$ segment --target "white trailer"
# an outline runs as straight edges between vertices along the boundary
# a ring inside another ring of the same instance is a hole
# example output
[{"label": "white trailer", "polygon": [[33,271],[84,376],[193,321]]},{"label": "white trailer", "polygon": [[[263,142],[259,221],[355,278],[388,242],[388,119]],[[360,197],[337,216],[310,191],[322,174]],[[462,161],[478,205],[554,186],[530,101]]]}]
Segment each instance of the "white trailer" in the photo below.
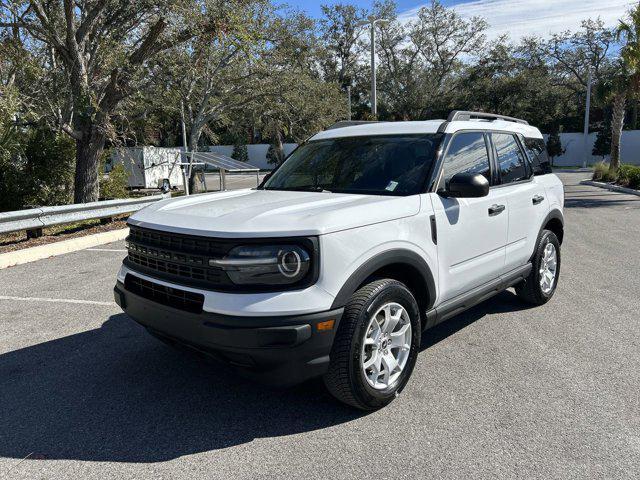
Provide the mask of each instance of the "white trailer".
[{"label": "white trailer", "polygon": [[168,179],[171,187],[184,188],[182,173],[180,168],[181,160],[181,150],[177,148],[139,147],[114,148],[107,171],[119,163],[123,164],[129,174],[128,185],[132,188],[145,188],[149,189],[160,188],[164,180]]}]

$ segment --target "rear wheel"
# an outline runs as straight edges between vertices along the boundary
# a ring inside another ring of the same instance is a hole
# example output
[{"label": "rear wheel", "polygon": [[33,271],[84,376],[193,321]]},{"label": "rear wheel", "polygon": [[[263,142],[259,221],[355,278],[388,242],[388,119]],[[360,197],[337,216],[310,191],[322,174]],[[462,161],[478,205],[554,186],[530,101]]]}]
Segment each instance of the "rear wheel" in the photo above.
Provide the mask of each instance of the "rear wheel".
[{"label": "rear wheel", "polygon": [[392,279],[385,279],[369,283],[353,294],[346,306],[333,346],[329,368],[324,378],[327,388],[338,400],[364,410],[374,410],[389,404],[405,386],[415,365],[420,342],[421,331],[419,310],[416,300],[404,284]]},{"label": "rear wheel", "polygon": [[538,241],[532,261],[532,269],[528,277],[522,282],[516,286],[516,294],[524,300],[532,304],[541,305],[549,301],[555,292],[558,283],[560,272],[560,244],[556,235],[551,231],[544,229]]}]

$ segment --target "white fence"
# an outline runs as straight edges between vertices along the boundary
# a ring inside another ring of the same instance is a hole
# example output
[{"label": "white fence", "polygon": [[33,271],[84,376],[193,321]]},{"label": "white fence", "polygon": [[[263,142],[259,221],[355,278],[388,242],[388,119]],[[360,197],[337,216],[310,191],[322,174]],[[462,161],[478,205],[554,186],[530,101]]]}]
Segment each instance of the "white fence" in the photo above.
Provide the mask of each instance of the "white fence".
[{"label": "white fence", "polygon": [[[581,166],[585,151],[588,152],[587,161],[588,166],[603,160],[602,156],[595,156],[591,155],[593,147],[597,134],[592,132],[588,137],[587,148],[585,150],[584,141],[584,135],[581,133],[563,133],[560,135],[562,147],[566,149],[565,153],[553,161],[556,166]],[[621,145],[621,157],[622,163],[640,165],[640,130],[623,131]],[[608,162],[608,155],[604,159]],[[544,136],[546,141],[547,135]]]},{"label": "white fence", "polygon": [[[553,161],[556,166],[582,166],[584,152],[588,151],[587,164],[592,165],[602,160],[602,156],[595,156],[591,154],[597,133],[591,133],[588,137],[586,150],[584,143],[584,137],[582,133],[561,133],[561,139],[562,147],[566,150],[564,154]],[[623,131],[621,146],[622,163],[640,165],[640,130]],[[247,145],[249,158],[249,163],[262,169],[272,169],[273,165],[268,164],[266,157],[269,146],[268,144],[256,144],[254,145]],[[230,156],[234,146],[226,145],[224,146],[211,146],[208,150]],[[284,144],[284,151],[287,156],[298,144]],[[604,160],[609,160],[607,155]]]},{"label": "white fence", "polygon": [[[584,152],[588,151],[587,164],[592,165],[602,160],[602,157],[590,155],[592,150],[597,134],[592,132],[588,137],[588,144],[585,149],[583,133],[561,133],[561,139],[562,147],[567,151],[561,156],[556,158],[554,162],[555,166],[582,166]],[[621,147],[622,163],[640,165],[640,130],[623,131]],[[247,146],[249,159],[248,163],[261,169],[270,170],[274,167],[267,162],[266,156],[270,144],[251,144]],[[231,156],[233,149],[233,145],[208,146],[209,151]],[[284,152],[287,156],[296,148],[297,144],[287,142],[284,146]],[[167,150],[173,151],[181,150],[181,146]],[[604,160],[609,160],[607,155]],[[545,140],[549,136],[545,134]],[[163,150],[159,148],[155,150]],[[177,181],[181,183],[181,179]]]},{"label": "white fence", "polygon": [[[247,146],[249,161],[247,162],[261,169],[269,170],[274,168],[274,165],[268,164],[266,156],[269,148],[269,144],[251,144]],[[234,147],[231,145],[220,145],[218,146],[210,146],[209,151],[229,156],[231,156]],[[287,143],[283,144],[285,157],[287,155],[296,148],[297,144],[293,143]]]}]

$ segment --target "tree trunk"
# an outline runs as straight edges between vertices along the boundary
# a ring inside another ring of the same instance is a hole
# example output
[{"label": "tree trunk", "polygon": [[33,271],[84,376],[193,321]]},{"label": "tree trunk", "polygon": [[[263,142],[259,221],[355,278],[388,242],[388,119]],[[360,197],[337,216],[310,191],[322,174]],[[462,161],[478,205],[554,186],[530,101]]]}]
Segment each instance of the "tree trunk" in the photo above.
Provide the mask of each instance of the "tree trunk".
[{"label": "tree trunk", "polygon": [[610,164],[610,170],[616,173],[620,165],[620,149],[621,139],[624,122],[626,99],[626,93],[617,93],[613,101],[612,124],[611,153]]},{"label": "tree trunk", "polygon": [[94,126],[87,131],[83,132],[83,136],[81,140],[76,140],[76,163],[74,187],[74,203],[83,203],[97,201],[99,198],[99,168],[100,158],[104,149],[105,141],[105,135],[99,131],[99,129]]},{"label": "tree trunk", "polygon": [[284,152],[283,137],[281,132],[278,128],[276,135],[276,146],[278,158],[278,165],[279,165],[283,162],[284,158]]},{"label": "tree trunk", "polygon": [[[189,189],[189,193],[200,193],[204,190],[202,182],[197,174],[198,167],[205,167],[203,166],[195,166],[190,169],[190,174],[188,179]],[[188,141],[189,147],[189,152],[193,153],[198,151],[198,144],[202,131],[202,127],[194,125],[190,132]],[[187,162],[193,159],[193,163],[197,161],[197,158],[192,156],[187,157]]]}]

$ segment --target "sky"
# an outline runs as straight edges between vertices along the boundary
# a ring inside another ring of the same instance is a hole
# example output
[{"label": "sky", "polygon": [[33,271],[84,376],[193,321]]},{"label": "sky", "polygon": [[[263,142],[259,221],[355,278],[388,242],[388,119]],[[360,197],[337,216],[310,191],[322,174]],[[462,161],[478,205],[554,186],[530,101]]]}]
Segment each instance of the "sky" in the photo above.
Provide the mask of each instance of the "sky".
[{"label": "sky", "polygon": [[[577,30],[582,20],[589,18],[595,19],[599,17],[609,26],[615,26],[635,2],[631,0],[463,0],[443,0],[444,5],[454,8],[464,17],[482,16],[490,25],[486,36],[491,40],[504,33],[508,33],[512,39],[516,40],[524,36],[534,35],[544,37],[566,30]],[[349,3],[369,9],[374,0],[321,0],[317,1],[301,0],[285,0],[287,4],[301,9],[315,17],[320,16],[320,4]],[[425,0],[398,0],[398,8],[401,19],[411,19],[420,6],[429,3]]]}]

